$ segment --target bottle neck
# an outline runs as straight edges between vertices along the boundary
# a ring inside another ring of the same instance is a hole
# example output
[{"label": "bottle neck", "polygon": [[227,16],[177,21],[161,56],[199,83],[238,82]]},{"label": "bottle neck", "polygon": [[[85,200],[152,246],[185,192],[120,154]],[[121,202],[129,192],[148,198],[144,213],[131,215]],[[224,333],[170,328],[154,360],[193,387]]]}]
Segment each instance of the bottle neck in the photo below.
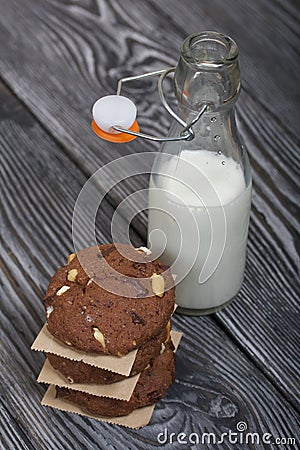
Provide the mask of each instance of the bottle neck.
[{"label": "bottle neck", "polygon": [[207,114],[215,113],[231,115],[228,111],[232,109],[238,97],[240,89],[240,75],[238,61],[238,49],[234,41],[230,38],[219,33],[211,32],[205,32],[189,36],[183,43],[181,50],[181,55],[174,76],[174,91],[178,101],[179,111],[181,118],[187,122],[193,118],[205,103],[208,105]]},{"label": "bottle neck", "polygon": [[[239,135],[237,131],[234,107],[205,113],[193,126],[194,136],[192,140],[184,142],[183,147],[187,150],[199,150],[204,149],[212,151],[216,153],[220,152],[226,156],[239,160],[241,143],[240,145]],[[179,125],[176,131],[177,133],[181,127]]]}]

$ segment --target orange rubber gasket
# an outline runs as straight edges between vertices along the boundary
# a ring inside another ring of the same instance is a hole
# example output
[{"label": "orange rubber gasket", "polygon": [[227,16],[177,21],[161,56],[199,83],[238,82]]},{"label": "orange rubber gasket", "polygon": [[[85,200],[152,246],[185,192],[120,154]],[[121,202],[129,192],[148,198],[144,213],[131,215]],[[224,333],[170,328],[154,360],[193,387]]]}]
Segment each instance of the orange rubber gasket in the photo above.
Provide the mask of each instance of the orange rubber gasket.
[{"label": "orange rubber gasket", "polygon": [[[97,125],[93,119],[92,122],[92,128],[95,134],[101,138],[108,141],[118,143],[122,143],[131,141],[137,137],[137,136],[132,135],[125,133],[117,133],[119,134],[109,133],[104,131],[100,128]],[[130,130],[137,132],[139,132],[139,126],[136,120],[133,124],[129,129]]]}]

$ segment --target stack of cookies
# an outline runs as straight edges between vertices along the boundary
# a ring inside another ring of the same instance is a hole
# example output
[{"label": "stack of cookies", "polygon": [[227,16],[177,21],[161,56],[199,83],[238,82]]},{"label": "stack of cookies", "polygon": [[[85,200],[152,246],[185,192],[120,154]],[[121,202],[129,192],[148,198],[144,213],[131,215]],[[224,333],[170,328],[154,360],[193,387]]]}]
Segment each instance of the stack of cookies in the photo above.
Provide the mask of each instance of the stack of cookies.
[{"label": "stack of cookies", "polygon": [[[124,244],[108,244],[95,247],[91,247],[69,256],[68,263],[57,271],[50,282],[48,290],[44,299],[47,318],[47,331],[53,340],[63,348],[70,349],[79,355],[75,360],[64,356],[65,352],[52,353],[46,349],[47,361],[65,380],[64,387],[56,386],[56,398],[64,399],[90,413],[106,417],[116,417],[128,415],[138,408],[154,404],[163,397],[174,380],[175,366],[174,348],[171,338],[171,318],[174,308],[174,284],[172,275],[167,267],[158,260],[152,260],[150,251],[145,248],[136,249]],[[78,384],[112,385],[135,376],[137,380],[129,400],[91,394],[78,388]],[[128,377],[123,371],[114,372],[93,364],[93,357],[97,358],[99,355],[120,361],[127,360],[128,356],[135,355]],[[77,386],[76,390],[71,388],[73,384]],[[85,362],[87,355],[90,363]]]}]

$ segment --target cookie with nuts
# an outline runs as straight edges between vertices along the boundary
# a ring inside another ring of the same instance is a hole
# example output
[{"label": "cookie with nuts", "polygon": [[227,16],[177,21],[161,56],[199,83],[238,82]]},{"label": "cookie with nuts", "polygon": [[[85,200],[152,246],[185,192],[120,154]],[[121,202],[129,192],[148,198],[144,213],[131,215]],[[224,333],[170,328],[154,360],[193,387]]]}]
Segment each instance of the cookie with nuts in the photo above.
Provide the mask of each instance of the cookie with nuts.
[{"label": "cookie with nuts", "polygon": [[50,282],[49,287],[44,299],[47,313],[47,324],[49,332],[57,339],[82,351],[122,356],[133,350],[142,346],[150,339],[159,334],[169,321],[174,307],[174,296],[173,277],[167,267],[158,260],[152,260],[150,254],[142,249],[136,249],[126,244],[107,244],[96,247],[90,247],[70,256],[67,264],[57,271]]},{"label": "cookie with nuts", "polygon": [[83,409],[94,414],[98,414],[102,416],[111,417],[123,416],[128,414],[138,408],[153,404],[159,401],[164,396],[174,380],[175,372],[175,356],[173,350],[173,344],[169,342],[162,353],[154,360],[153,364],[142,372],[132,395],[129,401],[121,400],[105,397],[99,397],[87,393],[66,388],[56,387],[57,397],[66,399],[77,404]]},{"label": "cookie with nuts", "polygon": [[[74,361],[60,356],[49,353],[47,353],[47,357],[51,365],[61,373],[71,383],[85,383],[108,384],[123,380],[126,376],[107,370],[90,365],[83,362]],[[133,376],[142,371],[150,364],[154,361],[154,360],[163,350],[170,339],[170,321],[167,326],[156,336],[153,337],[139,348],[129,376]]]}]

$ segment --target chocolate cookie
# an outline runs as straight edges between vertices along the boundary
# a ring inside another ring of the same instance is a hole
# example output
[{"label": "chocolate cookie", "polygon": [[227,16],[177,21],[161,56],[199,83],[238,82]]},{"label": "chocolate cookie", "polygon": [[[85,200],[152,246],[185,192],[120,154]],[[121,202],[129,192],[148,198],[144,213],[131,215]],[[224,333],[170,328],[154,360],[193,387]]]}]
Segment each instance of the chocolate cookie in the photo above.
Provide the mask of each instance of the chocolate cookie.
[{"label": "chocolate cookie", "polygon": [[151,255],[124,244],[118,244],[118,250],[114,244],[108,244],[97,247],[91,247],[81,251],[76,255],[70,255],[68,264],[59,269],[51,280],[48,290],[44,299],[47,312],[47,323],[49,332],[56,338],[82,351],[122,356],[130,351],[143,345],[167,325],[174,307],[174,297],[173,278],[167,267],[158,260],[151,261]]},{"label": "chocolate cookie", "polygon": [[171,341],[166,347],[165,351],[155,359],[152,366],[144,370],[141,375],[133,393],[129,401],[113,399],[114,398],[100,397],[79,391],[75,391],[71,389],[56,387],[57,397],[64,398],[79,405],[82,409],[95,414],[108,417],[114,417],[126,415],[130,413],[135,409],[145,406],[153,404],[160,400],[164,396],[174,380],[175,372],[175,356],[173,352],[173,347]]},{"label": "chocolate cookie", "polygon": [[[48,353],[47,357],[51,365],[66,377],[70,383],[85,383],[108,384],[123,380],[126,376],[107,370],[95,367],[85,363],[71,360],[60,356]],[[142,371],[158,356],[170,338],[170,325],[165,328],[156,336],[152,338],[144,344],[138,349],[137,355],[133,365],[129,376],[133,376]]]}]

